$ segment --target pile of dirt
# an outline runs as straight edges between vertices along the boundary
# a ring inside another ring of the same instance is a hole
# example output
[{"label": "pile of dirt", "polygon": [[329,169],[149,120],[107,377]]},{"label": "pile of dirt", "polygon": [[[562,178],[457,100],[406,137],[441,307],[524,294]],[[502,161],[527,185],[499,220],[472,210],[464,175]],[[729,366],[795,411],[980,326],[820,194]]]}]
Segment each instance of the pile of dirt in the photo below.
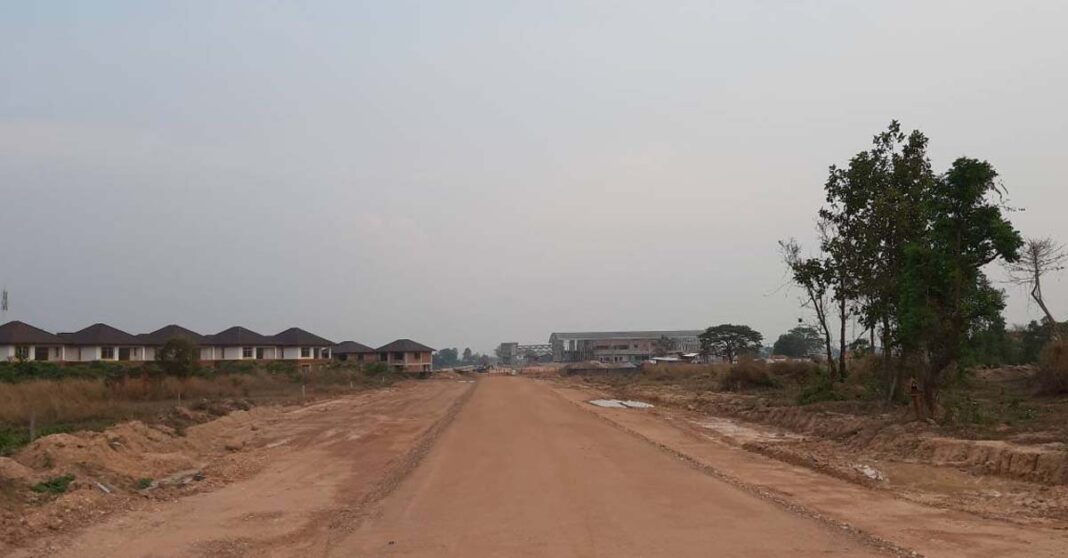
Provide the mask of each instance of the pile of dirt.
[{"label": "pile of dirt", "polygon": [[33,470],[18,462],[10,458],[4,457],[0,457],[0,486],[16,486],[33,484],[36,480],[37,476]]},{"label": "pile of dirt", "polygon": [[464,380],[468,378],[464,375],[452,370],[444,370],[442,371],[438,371],[433,374],[432,379],[451,380]]}]

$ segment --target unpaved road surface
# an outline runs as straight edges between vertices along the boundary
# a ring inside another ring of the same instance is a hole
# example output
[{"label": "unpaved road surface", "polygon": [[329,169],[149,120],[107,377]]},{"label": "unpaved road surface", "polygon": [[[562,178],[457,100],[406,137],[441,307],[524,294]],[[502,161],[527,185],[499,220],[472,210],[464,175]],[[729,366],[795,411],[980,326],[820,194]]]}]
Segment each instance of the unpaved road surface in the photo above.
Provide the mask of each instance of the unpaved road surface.
[{"label": "unpaved road surface", "polygon": [[475,394],[412,477],[382,503],[378,513],[331,550],[329,556],[415,556],[496,557],[625,556],[670,557],[696,556],[776,557],[842,556],[859,557],[880,555],[846,535],[740,491],[693,468],[666,453],[592,416],[535,382],[520,378],[493,377],[482,380]]},{"label": "unpaved road surface", "polygon": [[[260,473],[212,492],[193,495],[114,517],[98,525],[18,551],[15,556],[103,557],[108,556],[402,557],[615,556],[675,557],[884,556],[892,554],[872,543],[880,539],[906,548],[945,536],[922,553],[929,556],[1068,556],[1064,533],[1049,533],[996,524],[971,516],[916,508],[873,491],[712,442],[672,426],[663,416],[639,410],[600,410],[585,403],[585,394],[525,378],[488,376],[477,383],[435,380],[298,409],[269,427],[270,437],[249,454],[268,461]],[[827,519],[827,510],[863,519],[880,531],[875,538]],[[734,479],[748,475],[759,485],[756,489]]]}]

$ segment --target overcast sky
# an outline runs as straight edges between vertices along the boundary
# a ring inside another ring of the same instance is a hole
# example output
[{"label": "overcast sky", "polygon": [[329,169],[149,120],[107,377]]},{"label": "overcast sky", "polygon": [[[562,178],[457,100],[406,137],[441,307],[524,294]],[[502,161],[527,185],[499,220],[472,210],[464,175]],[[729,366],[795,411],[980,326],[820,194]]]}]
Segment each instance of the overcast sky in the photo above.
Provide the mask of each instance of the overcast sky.
[{"label": "overcast sky", "polygon": [[[537,1],[525,2],[255,2],[0,2],[0,279],[11,292],[10,318],[68,332],[101,320],[137,334],[174,322],[208,334],[237,323],[270,335],[295,324],[338,341],[352,339],[374,345],[407,336],[431,345],[492,350],[500,341],[545,342],[552,331],[698,328],[725,322],[750,324],[771,340],[805,316],[795,291],[785,290],[776,241],[793,235],[810,245],[828,164],[845,162],[893,119],[928,133],[934,165],[943,170],[960,154],[986,159],[997,167],[1019,213],[1011,217],[1024,236],[1052,236],[1067,242],[1068,1],[707,2]],[[1068,276],[1061,274],[1046,287],[1051,310],[1068,319]],[[1039,317],[1021,290],[1010,286],[1010,324]]]}]

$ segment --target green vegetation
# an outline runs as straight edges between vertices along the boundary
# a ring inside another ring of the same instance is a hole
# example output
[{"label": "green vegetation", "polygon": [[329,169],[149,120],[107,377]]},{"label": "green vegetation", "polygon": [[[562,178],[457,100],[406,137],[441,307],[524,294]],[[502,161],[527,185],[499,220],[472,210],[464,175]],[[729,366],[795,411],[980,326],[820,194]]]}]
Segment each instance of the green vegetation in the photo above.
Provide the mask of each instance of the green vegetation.
[{"label": "green vegetation", "polygon": [[773,354],[796,358],[810,357],[817,353],[823,343],[823,336],[814,328],[810,326],[797,326],[779,337],[773,345]]},{"label": "green vegetation", "polygon": [[[848,346],[845,331],[848,320],[857,319],[881,344],[883,389],[887,400],[899,396],[908,375],[918,378],[929,417],[936,413],[939,393],[972,361],[990,358],[992,344],[1002,341],[1004,294],[991,285],[982,270],[988,263],[1018,261],[1024,241],[1004,215],[1003,192],[995,168],[985,161],[960,157],[942,174],[935,173],[927,155],[928,138],[920,132],[904,133],[896,121],[874,138],[872,149],[856,154],[846,167],[832,166],[825,186],[827,203],[819,212],[819,256],[803,258],[798,243],[791,241],[780,243],[794,280],[804,291],[803,303],[816,311],[833,377],[840,382],[846,379]],[[830,311],[837,313],[839,352],[837,364],[831,357]]]},{"label": "green vegetation", "polygon": [[156,354],[156,359],[164,373],[179,377],[187,377],[194,374],[199,367],[200,351],[195,343],[183,337],[173,337],[165,342],[158,350]]},{"label": "green vegetation", "polygon": [[70,474],[58,477],[55,477],[37,484],[32,487],[33,492],[52,494],[61,494],[66,492],[75,478],[74,474]]},{"label": "green vegetation", "polygon": [[703,354],[723,358],[732,364],[738,356],[757,354],[762,349],[763,335],[746,325],[723,324],[707,328],[699,337]]},{"label": "green vegetation", "polygon": [[145,490],[151,487],[154,481],[150,478],[142,478],[137,481],[136,485],[138,490]]}]

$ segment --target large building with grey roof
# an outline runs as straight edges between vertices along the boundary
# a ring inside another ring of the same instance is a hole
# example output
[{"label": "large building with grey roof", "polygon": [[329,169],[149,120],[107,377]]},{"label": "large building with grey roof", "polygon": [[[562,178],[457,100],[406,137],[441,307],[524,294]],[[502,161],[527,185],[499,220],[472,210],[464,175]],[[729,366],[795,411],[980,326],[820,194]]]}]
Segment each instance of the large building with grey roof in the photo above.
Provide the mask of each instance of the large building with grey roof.
[{"label": "large building with grey roof", "polygon": [[666,350],[670,352],[693,353],[700,351],[700,342],[698,337],[703,330],[664,330],[658,331],[573,332],[562,332],[552,333],[549,340],[555,362],[567,362],[598,361],[608,363],[635,363],[647,360]]}]

